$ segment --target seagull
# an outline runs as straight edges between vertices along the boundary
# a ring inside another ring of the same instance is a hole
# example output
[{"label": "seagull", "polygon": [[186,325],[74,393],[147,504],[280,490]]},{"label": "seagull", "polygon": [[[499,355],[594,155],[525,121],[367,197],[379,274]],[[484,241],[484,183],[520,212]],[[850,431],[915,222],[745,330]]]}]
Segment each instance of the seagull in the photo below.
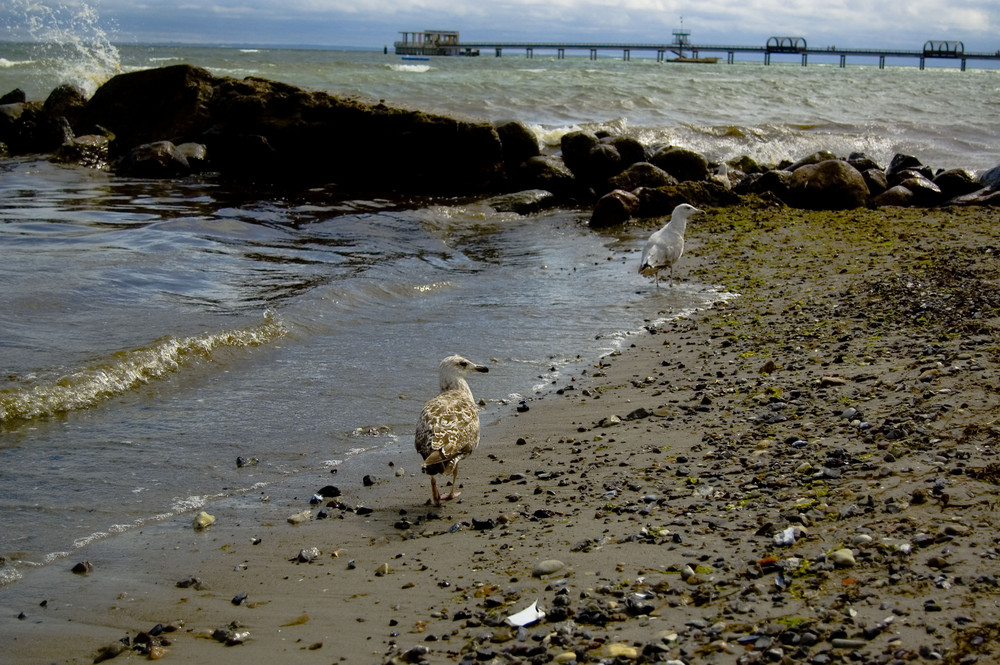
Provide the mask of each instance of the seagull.
[{"label": "seagull", "polygon": [[457,469],[459,461],[474,452],[480,440],[479,410],[465,377],[472,372],[488,373],[488,368],[474,363],[459,355],[452,355],[442,360],[439,366],[440,393],[424,405],[417,424],[415,436],[415,448],[424,459],[422,471],[431,476],[432,496],[435,506],[441,506],[441,499],[434,475],[452,472],[452,488],[446,500],[456,498]]},{"label": "seagull", "polygon": [[681,257],[684,247],[684,235],[688,218],[693,214],[704,211],[685,203],[675,207],[671,215],[670,221],[662,228],[651,235],[643,248],[638,272],[647,277],[654,277],[657,288],[659,281],[659,271],[666,267],[669,271],[672,280],[672,266]]}]

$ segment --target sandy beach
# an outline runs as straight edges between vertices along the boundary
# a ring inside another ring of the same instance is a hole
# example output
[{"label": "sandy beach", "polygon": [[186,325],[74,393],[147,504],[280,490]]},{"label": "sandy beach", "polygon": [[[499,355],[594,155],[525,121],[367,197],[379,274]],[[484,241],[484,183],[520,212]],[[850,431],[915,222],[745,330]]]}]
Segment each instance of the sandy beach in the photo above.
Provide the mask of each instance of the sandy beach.
[{"label": "sandy beach", "polygon": [[[994,208],[885,209],[811,213],[761,202],[740,208],[711,210],[688,224],[688,251],[675,268],[675,278],[716,284],[741,296],[634,337],[631,346],[516,410],[514,405],[483,421],[482,445],[459,469],[461,496],[438,509],[428,504],[430,485],[404,432],[399,459],[391,468],[318,471],[290,496],[245,496],[214,510],[214,525],[196,532],[190,518],[137,530],[92,545],[89,575],[70,572],[77,560],[57,562],[0,591],[0,662],[22,664],[85,663],[153,658],[182,663],[620,663],[987,663],[1000,658],[998,509],[1000,414],[1000,217]],[[506,618],[536,603],[546,616],[519,629]],[[343,494],[310,506],[312,494],[334,484]],[[636,253],[620,257],[624,269],[635,270]],[[288,518],[305,511],[309,519],[293,525]]]}]

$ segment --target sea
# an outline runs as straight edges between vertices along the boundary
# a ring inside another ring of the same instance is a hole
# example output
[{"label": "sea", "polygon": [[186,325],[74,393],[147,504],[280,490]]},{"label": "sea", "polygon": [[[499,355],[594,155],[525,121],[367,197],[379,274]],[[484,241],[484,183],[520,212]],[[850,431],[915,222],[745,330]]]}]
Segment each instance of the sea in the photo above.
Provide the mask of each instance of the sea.
[{"label": "sea", "polygon": [[[294,191],[250,190],[206,179],[138,180],[22,156],[0,160],[0,557],[0,595],[37,569],[85,560],[89,546],[142,528],[189,529],[194,514],[236,504],[250,511],[266,500],[296,508],[332,477],[345,488],[359,487],[365,474],[426,488],[411,441],[422,403],[437,393],[437,363],[454,352],[490,367],[472,382],[486,424],[565,389],[645,331],[732,296],[709,278],[687,276],[682,258],[675,287],[657,289],[636,273],[638,250],[650,229],[637,225],[600,233],[588,229],[589,209],[564,207],[525,216],[495,211],[485,200],[407,197],[353,198],[333,184]],[[0,43],[0,95],[18,87],[39,102],[58,84],[74,83],[90,94],[115,74],[187,62],[227,77],[262,77],[312,89],[499,121],[518,120],[531,129],[544,151],[557,152],[561,135],[579,129],[630,135],[649,145],[670,144],[695,149],[717,164],[745,154],[766,165],[827,149],[842,156],[862,151],[884,165],[897,153],[911,154],[934,169],[963,168],[979,173],[1000,164],[1000,70],[809,63],[672,63],[617,55],[503,53],[413,61],[384,51],[116,44],[64,34],[54,43]],[[513,444],[486,438],[478,454]]]}]

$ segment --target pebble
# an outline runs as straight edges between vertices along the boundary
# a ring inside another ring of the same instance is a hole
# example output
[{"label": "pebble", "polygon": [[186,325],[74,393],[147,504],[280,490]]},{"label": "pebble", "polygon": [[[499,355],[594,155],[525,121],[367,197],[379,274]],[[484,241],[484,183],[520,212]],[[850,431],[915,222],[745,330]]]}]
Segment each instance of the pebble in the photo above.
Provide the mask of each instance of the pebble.
[{"label": "pebble", "polygon": [[81,575],[86,575],[93,572],[94,568],[93,564],[88,561],[84,561],[76,564],[72,567],[71,572]]},{"label": "pebble", "polygon": [[315,547],[301,549],[297,556],[297,560],[302,563],[310,563],[320,557],[321,553],[319,549]]},{"label": "pebble", "polygon": [[855,564],[855,559],[852,550],[847,548],[841,548],[830,553],[828,557],[835,566],[843,568],[848,567],[853,567]]},{"label": "pebble", "polygon": [[554,559],[553,559],[543,561],[536,565],[532,571],[532,576],[538,578],[553,574],[562,570],[565,566],[564,562]]},{"label": "pebble", "polygon": [[287,518],[287,521],[292,524],[299,524],[308,521],[312,519],[312,514],[311,510],[306,510],[292,515]]}]

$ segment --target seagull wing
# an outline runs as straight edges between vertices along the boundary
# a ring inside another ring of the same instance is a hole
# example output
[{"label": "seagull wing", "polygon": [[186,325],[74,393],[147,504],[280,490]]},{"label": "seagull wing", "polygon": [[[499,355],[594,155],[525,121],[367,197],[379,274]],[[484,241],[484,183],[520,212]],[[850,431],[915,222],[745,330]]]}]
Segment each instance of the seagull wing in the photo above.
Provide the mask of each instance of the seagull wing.
[{"label": "seagull wing", "polygon": [[418,451],[424,458],[424,467],[446,463],[470,454],[478,446],[480,435],[480,427],[478,407],[467,395],[457,391],[443,393],[426,404],[418,422],[415,442]]},{"label": "seagull wing", "polygon": [[639,272],[646,274],[657,271],[663,268],[670,266],[678,260],[683,252],[684,242],[683,236],[674,232],[668,227],[652,234],[644,247],[641,257]]}]

